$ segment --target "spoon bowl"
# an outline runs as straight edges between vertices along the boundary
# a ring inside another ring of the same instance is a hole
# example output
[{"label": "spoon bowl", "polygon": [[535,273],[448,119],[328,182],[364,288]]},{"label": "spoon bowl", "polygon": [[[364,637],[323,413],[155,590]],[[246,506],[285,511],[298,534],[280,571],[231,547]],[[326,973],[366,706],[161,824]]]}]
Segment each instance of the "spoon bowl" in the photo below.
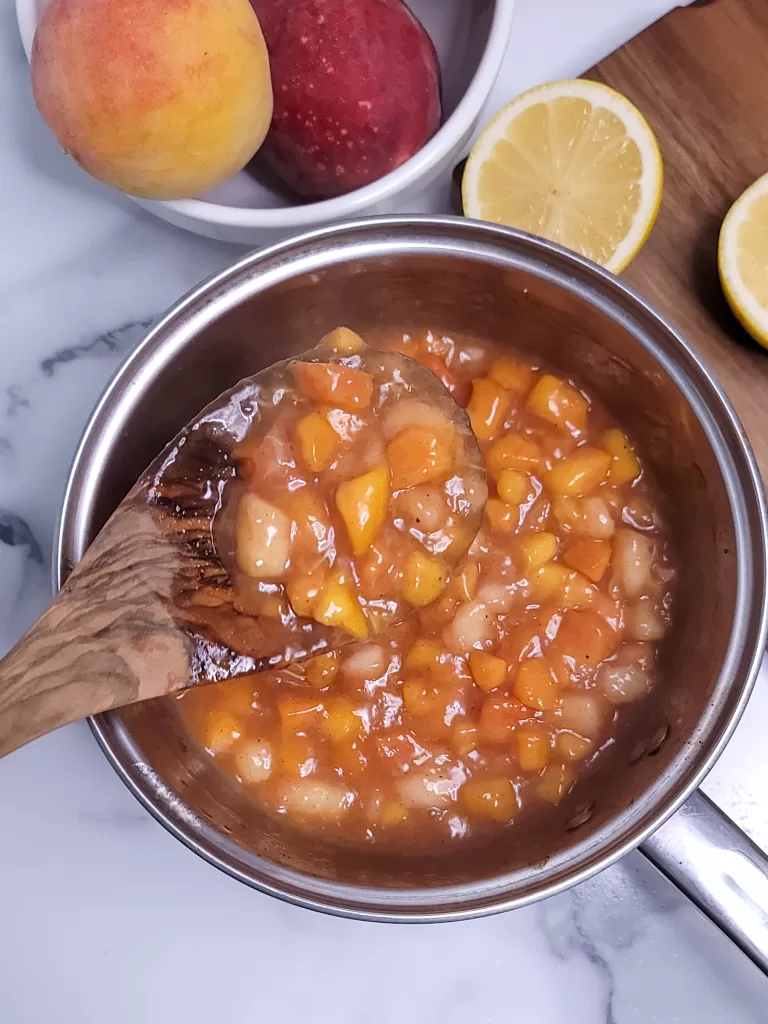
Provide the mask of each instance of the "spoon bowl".
[{"label": "spoon bowl", "polygon": [[[375,351],[350,332],[360,345],[353,354],[335,350],[332,340],[340,332],[332,332],[311,351],[268,366],[219,396],[197,415],[149,465],[109,519],[48,610],[0,663],[0,756],[57,727],[83,717],[188,688],[277,667],[350,642],[352,635],[334,621],[297,614],[286,600],[279,614],[260,614],[237,607],[238,568],[226,542],[236,503],[227,501],[227,491],[237,485],[239,447],[256,427],[273,428],[266,414],[279,401],[294,406],[302,397],[292,389],[292,370],[312,366],[355,372],[369,382],[377,403],[372,416],[383,416],[396,404],[414,396],[444,423],[453,424],[461,458],[451,482],[456,522],[463,527],[457,542],[440,553],[440,564],[449,570],[463,559],[481,523],[487,493],[479,448],[466,415],[431,371],[401,353]],[[406,613],[406,601],[388,601],[384,618],[372,619],[373,604],[358,595],[364,622],[388,626]],[[339,538],[327,555],[335,569],[344,563]],[[329,537],[344,532],[344,522],[329,526]],[[384,461],[383,470],[394,484],[395,474]],[[396,497],[387,486],[387,503]]]}]

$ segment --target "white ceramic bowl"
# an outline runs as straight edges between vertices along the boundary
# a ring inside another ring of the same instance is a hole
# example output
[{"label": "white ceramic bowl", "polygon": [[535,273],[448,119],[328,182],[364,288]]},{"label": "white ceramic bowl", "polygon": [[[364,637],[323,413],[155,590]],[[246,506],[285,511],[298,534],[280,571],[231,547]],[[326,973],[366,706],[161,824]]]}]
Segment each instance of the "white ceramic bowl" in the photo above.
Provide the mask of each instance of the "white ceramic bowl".
[{"label": "white ceramic bowl", "polygon": [[[442,175],[447,175],[469,139],[501,66],[510,34],[515,0],[409,0],[409,6],[424,24],[436,46],[442,71],[444,123],[430,141],[412,158],[378,181],[348,194],[324,201],[291,205],[285,197],[248,171],[242,171],[201,198],[162,202],[134,200],[153,214],[182,228],[216,239],[254,245],[301,230],[362,215],[409,211],[408,202]],[[29,59],[37,19],[50,0],[16,0],[17,19],[24,47]]]}]

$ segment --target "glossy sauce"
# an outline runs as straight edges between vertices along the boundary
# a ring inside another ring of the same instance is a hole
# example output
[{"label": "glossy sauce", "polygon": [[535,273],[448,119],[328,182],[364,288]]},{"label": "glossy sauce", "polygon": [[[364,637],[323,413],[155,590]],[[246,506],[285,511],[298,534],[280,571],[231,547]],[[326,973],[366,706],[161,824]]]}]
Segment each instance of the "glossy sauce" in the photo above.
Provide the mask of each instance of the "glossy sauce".
[{"label": "glossy sauce", "polygon": [[[476,340],[457,341],[425,333],[391,340],[390,345],[425,363],[467,408],[482,450],[490,488],[483,525],[466,560],[434,599],[382,634],[283,671],[188,691],[177,700],[191,733],[230,776],[264,807],[328,838],[408,849],[435,849],[448,840],[476,840],[514,825],[524,810],[561,800],[615,738],[622,720],[653,690],[657,646],[668,629],[674,573],[669,546],[640,454],[604,409],[574,383]],[[360,583],[372,602],[402,589],[402,580],[374,574]],[[400,493],[400,519],[419,520],[417,504],[408,486]]]},{"label": "glossy sauce", "polygon": [[463,413],[428,372],[396,354],[369,349],[355,332],[340,328],[327,335],[308,359],[289,361],[274,368],[260,388],[252,426],[234,451],[237,473],[215,522],[216,547],[233,583],[235,613],[260,619],[260,628],[269,629],[269,619],[284,626],[303,618],[360,640],[381,633],[387,625],[432,602],[445,588],[450,570],[462,562],[481,525],[487,490],[478,447]]}]

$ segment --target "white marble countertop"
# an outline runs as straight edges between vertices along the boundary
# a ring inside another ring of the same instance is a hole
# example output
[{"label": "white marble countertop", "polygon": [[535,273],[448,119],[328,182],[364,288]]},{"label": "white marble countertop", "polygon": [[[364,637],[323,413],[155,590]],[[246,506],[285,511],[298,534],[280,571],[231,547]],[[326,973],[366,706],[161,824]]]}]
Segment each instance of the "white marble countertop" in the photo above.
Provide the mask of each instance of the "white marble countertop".
[{"label": "white marble countertop", "polygon": [[[768,981],[637,853],[576,890],[525,910],[462,924],[422,926],[371,925],[323,917],[264,897],[214,870],[173,839],[136,803],[111,770],[83,724],[46,737],[0,762],[0,1023],[5,1024],[190,1024],[312,1021],[321,1024],[526,1021],[535,1024],[678,1024],[682,1022],[764,1022],[768,1017]],[[11,645],[49,600],[51,537],[67,470],[78,437],[99,392],[150,321],[192,284],[240,255],[237,249],[180,233],[87,178],[60,152],[35,112],[9,0],[0,9],[0,492],[0,653]],[[509,96],[538,81],[579,73],[674,5],[669,0],[520,0],[517,24],[504,72],[488,107],[491,114]],[[768,710],[768,678],[763,678],[734,740],[705,787],[767,849],[768,819],[759,813],[768,773],[763,726]],[[443,198],[437,192],[424,199],[424,209],[439,209]]]}]

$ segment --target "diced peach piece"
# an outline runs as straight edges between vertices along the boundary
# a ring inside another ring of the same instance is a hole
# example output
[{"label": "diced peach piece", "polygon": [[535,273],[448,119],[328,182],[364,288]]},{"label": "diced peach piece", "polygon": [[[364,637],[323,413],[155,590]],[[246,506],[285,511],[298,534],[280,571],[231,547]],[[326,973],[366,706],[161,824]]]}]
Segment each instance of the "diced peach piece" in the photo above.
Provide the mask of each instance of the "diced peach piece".
[{"label": "diced peach piece", "polygon": [[352,775],[361,771],[367,766],[368,760],[364,750],[360,735],[355,733],[349,733],[348,735],[335,741],[332,758],[333,768],[339,768],[345,776]]},{"label": "diced peach piece", "polygon": [[314,656],[305,662],[305,676],[310,685],[317,689],[323,689],[332,684],[338,672],[338,656],[336,651],[331,651],[324,654]]},{"label": "diced peach piece", "polygon": [[291,519],[278,508],[253,493],[247,492],[240,497],[237,507],[235,526],[237,564],[241,571],[253,579],[279,579],[285,574],[290,556],[291,540]]},{"label": "diced peach piece", "polygon": [[508,743],[511,737],[520,726],[521,721],[530,716],[530,712],[517,700],[506,696],[487,696],[482,706],[478,728],[478,734],[482,743],[501,744]]},{"label": "diced peach piece", "polygon": [[529,500],[533,493],[529,475],[518,470],[510,469],[501,471],[496,482],[497,492],[501,500],[509,505],[518,505]]},{"label": "diced peach piece", "polygon": [[[446,699],[443,695],[441,706],[419,715],[416,727],[419,743],[439,743],[443,751],[449,742],[451,734],[451,728],[449,723],[450,717]],[[406,710],[406,721],[410,720]]]},{"label": "diced peach piece", "polygon": [[538,381],[526,400],[526,410],[560,428],[583,430],[586,424],[588,403],[584,397],[569,384],[550,374],[545,374]]},{"label": "diced peach piece", "polygon": [[355,708],[349,701],[342,697],[336,697],[326,702],[327,716],[321,721],[321,730],[331,740],[339,742],[349,737],[359,735],[363,728],[363,722],[360,716],[355,713]]},{"label": "diced peach piece", "polygon": [[511,469],[532,472],[537,470],[541,462],[542,454],[539,444],[522,435],[515,433],[508,433],[493,444],[486,455],[485,460],[488,471],[496,480],[504,470]]},{"label": "diced peach piece", "polygon": [[416,486],[401,492],[397,500],[398,511],[403,517],[408,528],[417,530],[424,535],[443,529],[446,525],[451,509],[444,489],[434,485],[427,484]]},{"label": "diced peach piece", "polygon": [[615,536],[613,552],[614,558],[614,575],[625,596],[631,599],[637,598],[650,587],[652,580],[653,559],[655,552],[655,545],[653,539],[635,530],[619,529]]},{"label": "diced peach piece", "polygon": [[293,732],[302,732],[319,724],[324,714],[324,707],[322,701],[317,696],[289,696],[279,700],[277,706],[280,721],[283,728]]},{"label": "diced peach piece", "polygon": [[626,622],[627,635],[639,641],[659,641],[665,636],[668,627],[661,607],[649,596],[643,596],[636,603],[627,607]]},{"label": "diced peach piece", "polygon": [[501,533],[513,533],[518,528],[520,520],[519,510],[517,506],[507,504],[499,499],[495,498],[489,498],[486,503],[485,510],[485,516],[491,528]]},{"label": "diced peach piece", "polygon": [[409,604],[415,607],[423,607],[435,601],[445,588],[447,581],[447,571],[442,562],[419,551],[415,551],[408,558],[405,565],[404,584],[404,595]]},{"label": "diced peach piece", "polygon": [[536,791],[540,798],[552,803],[558,803],[572,788],[574,781],[573,771],[568,767],[561,764],[551,764],[546,767],[542,776],[537,784]]},{"label": "diced peach piece", "polygon": [[611,541],[596,540],[585,536],[571,541],[564,551],[563,560],[569,567],[581,573],[593,582],[599,582],[603,577],[610,563],[612,551]]},{"label": "diced peach piece", "polygon": [[445,714],[446,708],[451,698],[451,694],[443,687],[438,686],[431,682],[416,678],[403,681],[402,693],[405,710],[411,714],[419,717],[436,713],[441,717]]},{"label": "diced peach piece", "polygon": [[209,714],[205,726],[203,746],[214,754],[222,754],[231,749],[244,733],[244,726],[242,720],[234,716],[227,710],[215,709]]},{"label": "diced peach piece", "polygon": [[390,775],[397,777],[411,770],[415,765],[416,760],[424,753],[424,749],[410,731],[393,729],[384,733],[374,733],[373,742],[380,762]]},{"label": "diced peach piece", "polygon": [[340,326],[330,331],[322,338],[321,343],[326,345],[336,353],[341,356],[348,356],[357,354],[364,348],[365,343],[362,337],[355,332],[346,327]]},{"label": "diced peach piece", "polygon": [[292,561],[295,567],[294,557],[298,555],[307,555],[315,565],[317,555],[326,546],[331,529],[331,524],[326,507],[320,497],[309,488],[304,487],[287,495],[284,503],[286,511],[292,519]]},{"label": "diced peach piece", "polygon": [[531,596],[539,602],[552,599],[560,603],[565,595],[571,574],[566,567],[557,563],[549,563],[537,569],[531,576]]},{"label": "diced peach piece", "polygon": [[367,639],[369,631],[365,616],[356,598],[347,585],[337,580],[330,580],[322,587],[315,604],[312,614],[315,619],[322,624],[341,628],[357,639]]},{"label": "diced peach piece", "polygon": [[540,631],[546,642],[554,639],[562,619],[562,611],[554,604],[550,605],[545,605],[540,608],[536,617],[536,628]]},{"label": "diced peach piece", "polygon": [[550,491],[557,496],[570,497],[583,496],[594,490],[607,479],[613,459],[607,452],[587,446],[579,448],[571,455],[556,464],[545,476],[545,482]]},{"label": "diced peach piece", "polygon": [[602,694],[594,690],[576,690],[564,694],[559,713],[560,725],[565,729],[588,739],[596,740],[601,732],[606,719],[611,714],[611,710]]},{"label": "diced peach piece", "polygon": [[293,815],[324,820],[338,820],[349,808],[349,796],[342,786],[329,784],[315,780],[301,778],[292,784],[285,793],[283,801],[288,813]]},{"label": "diced peach piece", "polygon": [[379,814],[377,823],[383,827],[393,827],[403,822],[407,817],[407,811],[403,804],[397,801],[388,801],[383,804]]},{"label": "diced peach piece", "polygon": [[508,663],[514,666],[518,663],[528,658],[541,656],[543,643],[541,626],[536,622],[528,620],[520,623],[509,630],[502,642],[502,651]]},{"label": "diced peach piece", "polygon": [[313,472],[317,472],[327,468],[331,463],[338,448],[340,438],[325,416],[319,412],[313,412],[302,418],[297,425],[297,434],[303,459],[308,469]]},{"label": "diced peach piece", "polygon": [[463,757],[475,750],[479,742],[477,725],[473,722],[463,716],[459,716],[453,720],[451,728],[451,746],[459,756]]},{"label": "diced peach piece", "polygon": [[557,737],[555,747],[556,751],[565,762],[575,761],[580,760],[588,756],[594,748],[594,744],[591,740],[571,732],[560,732]]},{"label": "diced peach piece", "polygon": [[534,379],[534,370],[527,363],[511,358],[501,358],[494,361],[489,371],[488,377],[508,390],[521,394],[528,391]]},{"label": "diced peach piece", "polygon": [[446,365],[445,361],[438,355],[432,352],[424,352],[417,357],[419,362],[426,368],[432,372],[449,392],[456,402],[462,406],[466,405],[469,395],[469,382],[458,378]]},{"label": "diced peach piece", "polygon": [[514,693],[518,700],[527,707],[542,711],[549,711],[554,710],[558,703],[558,688],[549,663],[545,658],[536,658],[523,661],[520,665],[514,683]]},{"label": "diced peach piece", "polygon": [[635,480],[640,475],[641,466],[625,434],[617,428],[607,430],[603,436],[602,443],[603,448],[613,457],[609,475],[610,483],[617,487]]},{"label": "diced peach piece", "polygon": [[566,529],[578,534],[592,537],[595,539],[608,540],[615,534],[615,524],[610,507],[605,499],[599,496],[580,499],[563,497],[555,500],[552,510],[559,524]]},{"label": "diced peach piece", "polygon": [[451,423],[441,411],[428,402],[418,398],[405,398],[385,403],[382,418],[383,433],[387,441],[391,441],[407,428],[416,427],[438,433],[449,432],[452,428]]},{"label": "diced peach piece", "polygon": [[452,652],[462,655],[467,654],[473,649],[483,649],[492,641],[496,628],[494,611],[492,607],[484,602],[477,600],[459,604],[450,624],[443,632],[445,643]]},{"label": "diced peach piece", "polygon": [[362,593],[369,598],[379,598],[387,596],[395,596],[393,592],[400,590],[395,584],[399,576],[399,571],[395,567],[391,556],[383,546],[374,542],[364,556],[357,564],[358,577]]},{"label": "diced peach piece", "polygon": [[443,648],[432,640],[424,638],[417,638],[411,646],[404,660],[404,667],[408,670],[416,671],[423,670],[439,670],[441,666],[441,660],[445,652]]},{"label": "diced peach piece", "polygon": [[295,614],[301,617],[311,617],[325,580],[324,574],[302,574],[291,579],[285,584],[286,594]]},{"label": "diced peach piece", "polygon": [[642,643],[624,643],[618,650],[615,657],[601,666],[596,677],[596,682],[599,689],[612,704],[630,703],[646,696],[655,684],[652,671],[655,655],[653,645]]},{"label": "diced peach piece", "polygon": [[370,406],[373,392],[373,375],[356,368],[333,363],[294,361],[290,366],[299,388],[308,397],[320,403],[353,412]]},{"label": "diced peach piece", "polygon": [[552,561],[531,572],[531,597],[540,602],[552,600],[561,609],[585,607],[593,604],[596,599],[598,592],[585,577],[563,565]]},{"label": "diced peach piece", "polygon": [[503,424],[509,402],[509,396],[505,389],[495,381],[485,378],[474,380],[472,386],[472,393],[467,410],[473,432],[479,440],[489,440],[497,435]]},{"label": "diced peach piece", "polygon": [[288,484],[294,476],[298,458],[293,441],[284,428],[263,437],[248,435],[234,447],[233,454],[238,464],[238,475],[248,482],[250,488],[257,492],[263,483],[269,483],[274,494],[276,488],[287,491]]},{"label": "diced peach piece", "polygon": [[312,773],[316,767],[315,747],[312,741],[305,735],[297,734],[289,729],[285,729],[279,745],[277,756],[277,764],[282,773],[290,777],[303,777]]},{"label": "diced peach piece", "polygon": [[364,554],[369,549],[385,520],[389,501],[389,469],[384,463],[365,474],[342,483],[338,487],[336,493],[336,505],[345,523],[354,554],[359,555]]},{"label": "diced peach piece", "polygon": [[340,442],[349,442],[357,439],[358,435],[363,431],[366,425],[366,421],[360,414],[337,408],[326,407],[322,412]]},{"label": "diced peach piece", "polygon": [[508,822],[514,817],[519,807],[515,789],[509,778],[492,778],[469,781],[462,786],[459,794],[461,802],[470,813],[499,822]]},{"label": "diced peach piece", "polygon": [[475,684],[485,691],[490,691],[500,686],[507,677],[508,667],[504,659],[483,651],[472,651],[469,655],[469,665]]},{"label": "diced peach piece", "polygon": [[420,767],[408,773],[399,783],[398,788],[402,801],[407,807],[420,808],[431,810],[447,807],[454,803],[458,788],[464,780],[464,772],[451,766],[437,764],[429,767]]},{"label": "diced peach piece", "polygon": [[247,784],[259,784],[267,780],[272,772],[274,756],[272,744],[265,740],[250,740],[240,745],[234,758],[238,776]]},{"label": "diced peach piece", "polygon": [[565,590],[561,603],[562,609],[572,609],[585,608],[595,604],[599,596],[599,592],[586,577],[577,572],[571,572]]},{"label": "diced peach piece", "polygon": [[435,429],[427,427],[411,426],[401,431],[387,446],[387,458],[392,471],[392,488],[397,491],[444,477],[453,467],[455,434],[451,428]]},{"label": "diced peach piece", "polygon": [[533,773],[541,771],[547,765],[551,752],[551,735],[545,730],[538,726],[527,726],[520,729],[516,734],[518,760],[521,771]]},{"label": "diced peach piece", "polygon": [[388,654],[385,648],[375,642],[363,645],[355,645],[345,657],[341,666],[341,670],[345,680],[350,681],[358,685],[381,678],[385,671],[389,662]]},{"label": "diced peach piece", "polygon": [[456,575],[450,578],[446,594],[462,602],[474,600],[477,593],[479,578],[479,570],[476,563],[467,563]]},{"label": "diced peach piece", "polygon": [[599,614],[589,609],[565,611],[554,642],[556,648],[562,655],[571,659],[576,667],[596,669],[602,661],[614,653],[619,644],[620,637]]},{"label": "diced peach piece", "polygon": [[521,540],[520,545],[526,569],[535,569],[551,561],[557,554],[558,548],[557,537],[552,533],[545,531],[541,531],[525,537]]},{"label": "diced peach piece", "polygon": [[[263,616],[277,618],[290,613],[288,604],[279,592],[274,592],[274,584],[267,584],[263,590],[260,585],[252,586],[245,584],[238,587],[235,591],[233,605],[237,613],[257,617]],[[223,603],[219,601],[214,604],[207,604],[208,607],[217,607]],[[195,593],[195,601],[199,598],[200,592]],[[268,586],[273,592],[267,591]]]},{"label": "diced peach piece", "polygon": [[227,711],[234,715],[236,719],[244,718],[250,715],[254,707],[254,691],[259,689],[259,673],[243,676],[236,680],[229,680],[225,683],[215,684],[207,688],[207,694],[211,697],[215,697],[215,706],[217,711]]}]

